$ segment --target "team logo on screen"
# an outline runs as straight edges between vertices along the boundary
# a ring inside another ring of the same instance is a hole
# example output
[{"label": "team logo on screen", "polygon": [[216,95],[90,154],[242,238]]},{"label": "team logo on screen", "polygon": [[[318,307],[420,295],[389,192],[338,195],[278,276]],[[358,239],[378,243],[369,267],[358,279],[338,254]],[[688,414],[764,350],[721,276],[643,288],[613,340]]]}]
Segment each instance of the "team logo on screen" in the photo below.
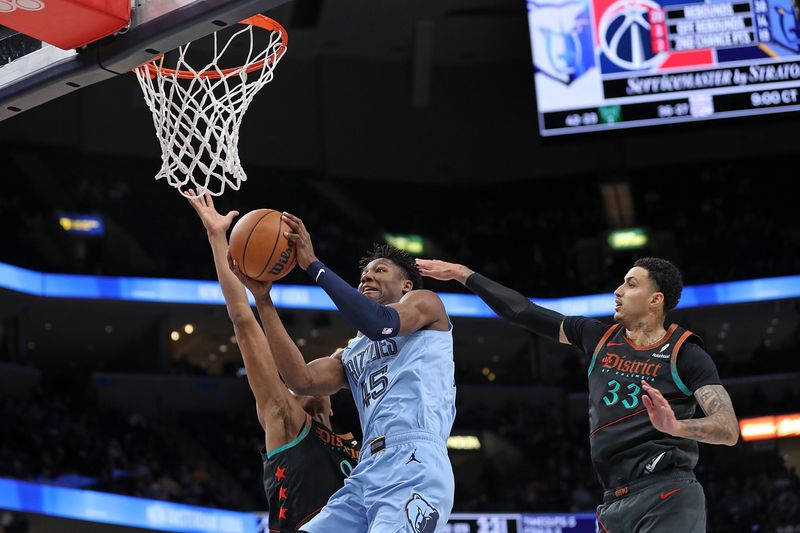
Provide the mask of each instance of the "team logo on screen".
[{"label": "team logo on screen", "polygon": [[530,19],[535,56],[534,60],[537,71],[568,85],[580,77],[594,65],[589,3],[585,0],[569,0],[556,4],[551,2],[541,3],[529,0]]},{"label": "team logo on screen", "polygon": [[40,0],[0,0],[0,13],[10,13],[15,11],[18,9],[25,11],[37,11],[42,9],[45,7],[45,3]]},{"label": "team logo on screen", "polygon": [[784,48],[791,54],[800,53],[800,24],[796,18],[791,0],[770,0],[769,5],[769,14],[772,42]]},{"label": "team logo on screen", "polygon": [[601,49],[609,61],[621,68],[628,70],[639,70],[651,68],[659,64],[663,59],[664,54],[653,51],[651,35],[650,12],[655,11],[660,11],[660,6],[651,0],[619,0],[608,7],[600,19],[598,26],[598,30]]}]

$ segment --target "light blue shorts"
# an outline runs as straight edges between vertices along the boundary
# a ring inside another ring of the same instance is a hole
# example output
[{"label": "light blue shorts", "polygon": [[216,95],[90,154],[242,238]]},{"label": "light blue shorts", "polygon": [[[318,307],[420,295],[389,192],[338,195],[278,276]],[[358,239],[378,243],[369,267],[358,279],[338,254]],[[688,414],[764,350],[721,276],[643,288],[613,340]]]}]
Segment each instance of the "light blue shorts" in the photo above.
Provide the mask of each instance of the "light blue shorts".
[{"label": "light blue shorts", "polygon": [[438,437],[426,432],[414,431],[387,436],[384,450],[371,453],[369,444],[365,444],[359,463],[341,489],[332,495],[327,504],[319,514],[299,529],[304,533],[433,533],[441,531],[447,523],[452,509],[454,494],[454,476],[445,445]]}]

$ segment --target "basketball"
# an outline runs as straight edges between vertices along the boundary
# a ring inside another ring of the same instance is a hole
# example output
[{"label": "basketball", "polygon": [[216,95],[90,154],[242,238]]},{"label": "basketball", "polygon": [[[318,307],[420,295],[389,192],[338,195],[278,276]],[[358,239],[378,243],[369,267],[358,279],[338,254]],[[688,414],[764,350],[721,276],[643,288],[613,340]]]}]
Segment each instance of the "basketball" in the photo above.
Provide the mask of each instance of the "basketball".
[{"label": "basketball", "polygon": [[250,212],[240,218],[234,226],[230,236],[229,247],[232,258],[237,262],[242,273],[251,278],[262,281],[275,281],[287,275],[296,266],[296,250],[293,242],[285,237],[284,232],[290,229],[282,221],[280,211],[269,209],[259,209]]}]

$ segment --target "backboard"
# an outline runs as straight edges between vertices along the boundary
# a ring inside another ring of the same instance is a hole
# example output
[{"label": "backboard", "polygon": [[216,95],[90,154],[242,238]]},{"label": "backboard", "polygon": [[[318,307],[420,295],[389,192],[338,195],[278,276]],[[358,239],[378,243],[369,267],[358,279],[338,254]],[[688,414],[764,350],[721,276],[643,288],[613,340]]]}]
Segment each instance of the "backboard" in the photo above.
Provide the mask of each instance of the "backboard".
[{"label": "backboard", "polygon": [[[80,50],[63,50],[28,37],[8,28],[0,26],[0,80],[0,121],[80,88],[126,73],[158,55],[210,34],[224,27],[283,4],[289,0],[152,0],[139,2],[132,10],[130,25],[127,29],[92,43]],[[4,22],[0,11],[0,25]]]}]

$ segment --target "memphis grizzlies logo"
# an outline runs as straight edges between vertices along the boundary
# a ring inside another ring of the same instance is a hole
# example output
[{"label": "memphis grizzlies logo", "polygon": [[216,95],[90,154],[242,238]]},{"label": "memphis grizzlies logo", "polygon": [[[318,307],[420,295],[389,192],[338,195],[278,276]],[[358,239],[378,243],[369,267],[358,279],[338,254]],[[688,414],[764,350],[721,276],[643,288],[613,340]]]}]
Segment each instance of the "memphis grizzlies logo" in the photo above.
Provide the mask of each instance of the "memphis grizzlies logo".
[{"label": "memphis grizzlies logo", "polygon": [[773,50],[780,56],[794,55],[800,53],[800,23],[795,15],[794,8],[790,0],[769,0],[768,4],[769,8],[769,26],[771,33],[770,37],[773,44],[784,49],[782,50]]},{"label": "memphis grizzlies logo", "polygon": [[661,7],[656,3],[650,0],[619,0],[608,7],[600,19],[598,26],[598,31],[601,48],[605,58],[618,67],[627,70],[637,70],[648,69],[658,65],[664,60],[665,52],[655,52],[652,45],[650,13],[661,11]]},{"label": "memphis grizzlies logo", "polygon": [[439,519],[439,512],[425,500],[422,496],[417,493],[413,493],[411,497],[405,504],[405,511],[408,523],[413,533],[434,533]]},{"label": "memphis grizzlies logo", "polygon": [[568,86],[595,65],[592,42],[589,5],[587,0],[568,0],[554,3],[547,0],[529,0],[528,4],[534,60],[537,71]]}]

